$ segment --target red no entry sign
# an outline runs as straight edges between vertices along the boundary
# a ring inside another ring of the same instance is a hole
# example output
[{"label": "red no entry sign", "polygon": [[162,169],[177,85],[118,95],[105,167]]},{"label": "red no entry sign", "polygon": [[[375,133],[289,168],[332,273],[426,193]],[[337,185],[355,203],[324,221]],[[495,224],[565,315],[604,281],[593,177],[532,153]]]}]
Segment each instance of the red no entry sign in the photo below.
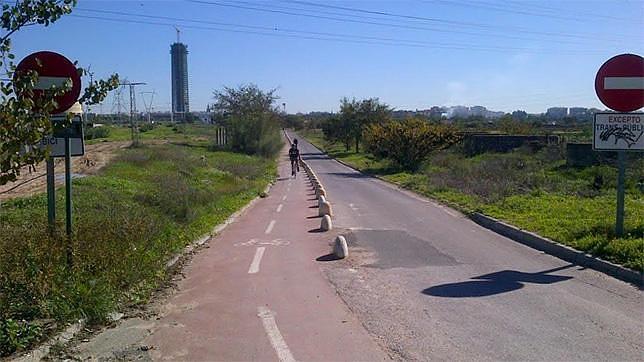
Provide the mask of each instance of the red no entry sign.
[{"label": "red no entry sign", "polygon": [[633,54],[623,54],[614,57],[605,62],[600,68],[595,79],[595,89],[597,95],[604,105],[613,110],[621,112],[629,112],[637,110],[644,107],[644,59],[640,56]]},{"label": "red no entry sign", "polygon": [[38,81],[34,88],[34,97],[38,98],[43,96],[45,90],[49,89],[53,86],[62,87],[66,81],[71,79],[72,83],[71,89],[60,96],[54,97],[57,104],[57,108],[51,112],[54,114],[64,112],[72,106],[79,98],[81,89],[81,80],[79,72],[73,63],[64,56],[54,52],[46,51],[41,51],[32,54],[24,58],[18,65],[16,69],[16,74],[23,72],[32,70],[38,73]]}]

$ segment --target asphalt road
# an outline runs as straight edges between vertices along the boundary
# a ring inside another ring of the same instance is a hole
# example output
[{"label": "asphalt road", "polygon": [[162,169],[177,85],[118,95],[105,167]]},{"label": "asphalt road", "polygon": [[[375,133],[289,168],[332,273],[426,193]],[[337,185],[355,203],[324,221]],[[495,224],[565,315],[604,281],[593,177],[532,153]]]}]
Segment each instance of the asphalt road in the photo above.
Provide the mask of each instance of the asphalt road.
[{"label": "asphalt road", "polygon": [[340,295],[370,333],[401,359],[424,360],[644,360],[644,305],[642,290],[593,270],[584,269],[517,243],[481,227],[455,211],[361,174],[329,158],[299,137],[302,156],[313,168],[325,186],[334,209],[334,226],[346,229],[352,255],[347,261],[325,263],[325,271]]}]

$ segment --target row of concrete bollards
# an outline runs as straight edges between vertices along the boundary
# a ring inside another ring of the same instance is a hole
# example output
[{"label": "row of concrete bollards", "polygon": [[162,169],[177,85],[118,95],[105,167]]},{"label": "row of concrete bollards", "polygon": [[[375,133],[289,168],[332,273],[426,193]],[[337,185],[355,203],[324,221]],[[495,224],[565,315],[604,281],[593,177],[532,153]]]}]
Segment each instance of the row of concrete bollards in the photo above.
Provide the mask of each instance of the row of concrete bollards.
[{"label": "row of concrete bollards", "polygon": [[[327,198],[327,192],[315,173],[307,163],[301,160],[302,167],[306,173],[312,186],[318,201],[318,215],[322,217],[320,228],[321,231],[328,231],[333,228],[331,216],[333,216],[332,207]],[[333,254],[338,258],[346,258],[348,255],[348,248],[346,240],[343,236],[338,236],[335,241],[333,250]]]},{"label": "row of concrete bollards", "polygon": [[[327,193],[325,189],[315,173],[309,165],[304,161],[300,159],[300,163],[306,174],[315,193],[315,195],[318,201],[318,215],[322,217],[320,228],[321,231],[330,231],[333,227],[331,217],[333,214],[331,205],[327,198]],[[348,257],[349,252],[347,243],[344,236],[341,235],[336,237],[333,250],[333,254],[340,259]],[[290,144],[292,144],[292,140],[284,129],[284,134]]]}]

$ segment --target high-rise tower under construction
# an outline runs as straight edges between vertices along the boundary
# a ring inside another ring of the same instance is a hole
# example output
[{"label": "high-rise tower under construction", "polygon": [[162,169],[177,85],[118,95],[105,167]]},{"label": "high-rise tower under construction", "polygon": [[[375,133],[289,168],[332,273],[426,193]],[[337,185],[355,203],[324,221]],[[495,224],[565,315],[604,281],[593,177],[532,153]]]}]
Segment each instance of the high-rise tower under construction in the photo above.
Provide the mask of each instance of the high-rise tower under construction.
[{"label": "high-rise tower under construction", "polygon": [[185,115],[189,110],[188,76],[187,57],[187,46],[179,41],[171,45],[171,61],[172,101],[172,112],[180,118],[178,119],[185,119]]}]

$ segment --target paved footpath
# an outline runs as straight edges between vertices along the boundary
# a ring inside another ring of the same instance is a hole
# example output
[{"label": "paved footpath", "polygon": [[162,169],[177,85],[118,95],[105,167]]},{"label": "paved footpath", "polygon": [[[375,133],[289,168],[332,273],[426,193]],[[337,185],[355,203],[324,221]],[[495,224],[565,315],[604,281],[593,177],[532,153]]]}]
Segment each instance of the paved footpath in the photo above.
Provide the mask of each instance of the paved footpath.
[{"label": "paved footpath", "polygon": [[197,254],[183,272],[186,277],[179,282],[178,290],[163,307],[160,319],[134,328],[146,329],[147,335],[140,344],[150,346],[149,356],[156,360],[209,361],[291,361],[295,360],[346,361],[374,361],[389,359],[349,310],[323,275],[317,258],[329,253],[332,234],[311,232],[320,226],[316,205],[303,172],[295,179],[289,178],[290,166],[285,152],[279,163],[280,177],[267,198],[261,200],[222,233],[209,242],[210,247]]}]

